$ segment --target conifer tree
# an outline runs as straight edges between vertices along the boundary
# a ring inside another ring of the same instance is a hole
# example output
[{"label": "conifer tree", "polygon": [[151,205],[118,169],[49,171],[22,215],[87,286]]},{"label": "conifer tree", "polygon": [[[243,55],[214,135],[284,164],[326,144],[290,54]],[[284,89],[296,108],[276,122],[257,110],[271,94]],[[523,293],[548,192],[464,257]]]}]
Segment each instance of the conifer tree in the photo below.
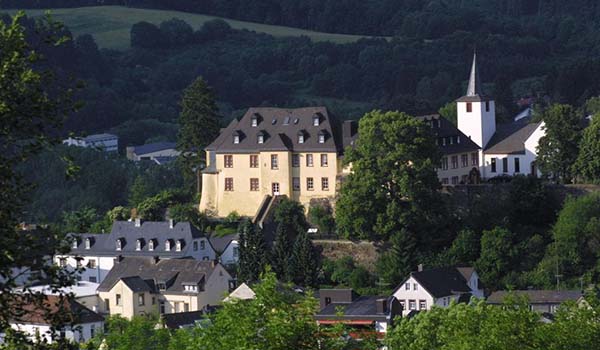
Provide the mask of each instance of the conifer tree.
[{"label": "conifer tree", "polygon": [[283,224],[279,224],[277,227],[274,244],[272,248],[270,261],[271,261],[273,271],[277,276],[279,280],[285,281],[289,281],[289,266],[291,255],[292,246],[290,237]]},{"label": "conifer tree", "polygon": [[213,91],[205,82],[201,77],[199,77],[183,91],[183,96],[180,103],[181,111],[179,118],[179,124],[180,126],[176,148],[181,152],[180,163],[184,176],[188,184],[193,183],[195,179],[194,169],[198,169],[204,160],[204,154],[203,150],[218,134],[220,126],[218,111]]},{"label": "conifer tree", "polygon": [[239,249],[239,269],[238,280],[245,282],[250,282],[257,281],[261,274],[265,272],[265,267],[267,263],[266,254],[267,250],[265,241],[261,230],[254,225],[250,220],[245,220],[240,226]]},{"label": "conifer tree", "polygon": [[292,281],[300,285],[313,287],[317,286],[318,258],[314,247],[310,239],[309,235],[306,231],[299,234],[294,242],[292,254],[290,260],[289,273]]}]

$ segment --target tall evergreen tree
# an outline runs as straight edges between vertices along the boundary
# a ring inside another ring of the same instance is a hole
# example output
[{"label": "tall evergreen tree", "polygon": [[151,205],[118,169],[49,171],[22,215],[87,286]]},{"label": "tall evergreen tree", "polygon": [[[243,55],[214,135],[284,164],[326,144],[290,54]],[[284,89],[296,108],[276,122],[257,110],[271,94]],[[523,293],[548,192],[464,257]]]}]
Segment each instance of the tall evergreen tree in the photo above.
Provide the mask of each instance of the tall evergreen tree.
[{"label": "tall evergreen tree", "polygon": [[314,247],[310,239],[309,235],[306,231],[299,234],[294,242],[292,254],[290,259],[289,272],[291,278],[294,283],[304,286],[317,287],[317,277],[319,265],[318,257]]},{"label": "tall evergreen tree", "polygon": [[183,91],[183,96],[180,103],[181,111],[179,118],[179,124],[180,126],[177,143],[177,148],[181,153],[180,162],[184,176],[188,184],[193,184],[196,178],[194,170],[198,169],[204,161],[204,149],[218,134],[220,126],[220,120],[214,94],[212,90],[200,76]]},{"label": "tall evergreen tree", "polygon": [[600,183],[600,113],[596,113],[593,118],[590,125],[584,130],[582,139],[580,145],[580,149],[578,157],[574,167],[575,173],[587,182]]},{"label": "tall evergreen tree", "polygon": [[267,253],[266,245],[263,234],[259,228],[249,220],[245,220],[240,226],[239,249],[239,267],[238,280],[245,282],[250,282],[257,281],[262,273],[265,272],[265,267],[267,263],[266,251]]},{"label": "tall evergreen tree", "polygon": [[272,248],[270,261],[272,265],[272,270],[277,276],[279,280],[286,281],[290,281],[289,266],[291,255],[292,245],[290,237],[283,224],[279,224],[277,227],[274,243]]}]

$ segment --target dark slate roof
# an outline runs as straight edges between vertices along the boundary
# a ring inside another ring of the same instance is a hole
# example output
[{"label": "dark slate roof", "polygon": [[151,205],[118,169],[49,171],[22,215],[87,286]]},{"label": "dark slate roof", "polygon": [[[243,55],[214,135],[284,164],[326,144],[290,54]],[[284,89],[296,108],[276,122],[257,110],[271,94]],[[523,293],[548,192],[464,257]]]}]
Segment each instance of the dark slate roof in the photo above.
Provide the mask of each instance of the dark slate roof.
[{"label": "dark slate roof", "polygon": [[205,314],[206,313],[202,310],[198,311],[182,312],[167,314],[163,314],[162,316],[165,326],[170,329],[176,329],[188,326],[193,325],[198,321],[203,319]]},{"label": "dark slate roof", "polygon": [[359,318],[368,319],[379,319],[384,320],[387,318],[387,314],[383,314],[377,313],[377,308],[376,301],[380,299],[384,299],[388,300],[394,297],[384,296],[361,296],[348,303],[331,303],[321,310],[315,315],[315,319],[319,320],[326,319],[330,319],[337,316],[338,308],[342,308],[344,313],[342,318],[361,319]]},{"label": "dark slate roof", "polygon": [[[109,256],[121,255],[126,256],[157,256],[184,257],[188,255],[187,251],[191,248],[192,240],[205,236],[189,222],[176,222],[171,229],[168,221],[152,222],[154,221],[141,222],[140,226],[136,227],[134,221],[114,221],[110,234],[92,234],[88,233],[80,234],[71,234],[78,237],[78,244],[77,248],[71,250],[71,254],[89,255],[90,253]],[[116,243],[117,239],[124,239],[124,243],[120,251],[116,251]],[[178,252],[174,249],[177,240],[183,240],[182,250]],[[149,251],[148,247],[148,243],[151,239],[156,240],[154,251]],[[136,251],[136,243],[137,239],[142,239],[144,243],[140,251]],[[170,251],[165,251],[165,244],[166,240],[172,240],[172,246]],[[85,239],[88,238],[92,240],[90,249],[85,249]]]},{"label": "dark slate roof", "polygon": [[488,154],[525,154],[525,142],[539,126],[542,122],[535,123],[531,123],[529,118],[524,118],[517,121],[503,124],[497,125],[496,132],[486,146],[485,153]]},{"label": "dark slate roof", "polygon": [[238,240],[239,238],[239,234],[230,234],[232,235],[227,235],[219,237],[213,236],[212,235],[209,239],[211,245],[215,251],[220,253],[224,252],[229,245],[233,240]]},{"label": "dark slate roof", "polygon": [[[333,152],[341,153],[343,149],[342,125],[328,111],[325,107],[310,107],[291,109],[264,107],[249,108],[239,121],[233,120],[205,150],[221,153],[243,153],[264,151]],[[326,133],[325,143],[318,143],[318,133]],[[304,132],[304,143],[298,143],[298,132]],[[258,133],[265,135],[264,143],[258,144]],[[313,116],[319,116],[320,122],[318,126],[313,125]],[[253,128],[252,123],[252,117],[258,118],[258,125]],[[239,143],[235,144],[232,139],[234,134],[239,135]]]},{"label": "dark slate roof", "polygon": [[183,284],[197,284],[205,282],[209,279],[215,268],[215,263],[211,261],[200,261],[193,259],[166,259],[155,262],[153,258],[139,257],[125,257],[115,263],[113,267],[99,286],[97,290],[101,292],[108,291],[120,280],[130,277],[139,277],[135,285],[138,286],[140,280],[150,284],[153,290],[157,290],[156,283],[166,283],[166,293],[173,294],[185,294]]},{"label": "dark slate roof", "polygon": [[123,277],[120,279],[125,285],[133,291],[131,292],[150,292],[154,290],[153,287],[153,283],[150,281],[146,281],[141,278],[138,276],[133,276],[129,277]]},{"label": "dark slate roof", "polygon": [[85,141],[88,142],[94,142],[103,141],[111,139],[118,139],[118,136],[111,134],[105,133],[101,133],[103,134],[96,134],[90,135],[84,138]]},{"label": "dark slate roof", "polygon": [[568,301],[578,301],[584,294],[578,290],[566,290],[562,291],[548,290],[517,290],[515,291],[498,291],[494,292],[488,297],[487,302],[491,304],[502,304],[504,300],[508,295],[512,295],[520,297],[526,297],[531,304],[559,304]]},{"label": "dark slate roof", "polygon": [[176,146],[176,144],[172,142],[158,142],[156,143],[152,143],[133,147],[133,150],[135,154],[140,155],[151,153],[164,150],[170,149],[174,149]]},{"label": "dark slate roof", "polygon": [[[425,289],[434,297],[437,298],[452,295],[458,293],[470,293],[471,290],[467,284],[467,282],[459,270],[454,267],[445,267],[439,268],[415,272],[411,272],[411,276]],[[403,283],[399,286],[402,287]]]},{"label": "dark slate roof", "polygon": [[[475,152],[479,150],[479,146],[473,142],[470,138],[463,133],[453,124],[445,118],[437,114],[421,116],[416,117],[416,118],[432,126],[432,131],[437,139],[438,146],[441,152],[446,155],[451,154],[470,152]],[[446,137],[446,143],[444,146],[442,139]],[[450,138],[454,138],[452,144],[449,143]]]}]

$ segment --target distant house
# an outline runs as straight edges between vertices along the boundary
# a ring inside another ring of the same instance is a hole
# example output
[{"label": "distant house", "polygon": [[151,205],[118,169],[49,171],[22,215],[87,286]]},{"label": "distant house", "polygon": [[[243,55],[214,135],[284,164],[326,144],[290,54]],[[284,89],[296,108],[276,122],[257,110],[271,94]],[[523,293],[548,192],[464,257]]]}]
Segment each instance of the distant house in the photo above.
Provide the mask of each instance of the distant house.
[{"label": "distant house", "polygon": [[214,261],[200,261],[192,259],[172,259],[162,260],[158,258],[136,257],[125,257],[118,260],[100,285],[97,290],[102,301],[104,311],[112,315],[116,314],[129,318],[137,315],[162,314],[197,311],[216,305],[222,301],[224,296],[233,287],[233,281],[231,276],[222,265]]},{"label": "distant house", "polygon": [[159,142],[157,143],[152,143],[139,146],[130,146],[126,148],[127,158],[134,161],[148,160],[156,163],[160,165],[169,163],[174,160],[179,156],[180,152],[175,149],[176,144],[171,142]]},{"label": "distant house", "polygon": [[360,338],[361,332],[374,333],[381,335],[387,332],[388,328],[392,325],[395,317],[402,314],[402,307],[398,300],[393,296],[357,296],[352,289],[321,289],[319,292],[320,306],[320,310],[315,316],[316,321],[320,326],[324,326],[341,323],[351,326],[353,330],[351,335],[356,338]]},{"label": "distant house", "polygon": [[74,285],[62,288],[58,290],[48,285],[42,285],[31,287],[30,290],[33,293],[41,293],[47,295],[60,295],[73,294],[74,300],[89,309],[95,312],[99,312],[99,299],[96,290],[99,285],[100,284],[86,281],[77,281]]},{"label": "distant house", "polygon": [[220,237],[212,236],[209,240],[211,245],[215,252],[218,256],[221,263],[225,265],[234,265],[238,263],[239,257],[239,234],[233,234]]},{"label": "distant house", "polygon": [[211,322],[207,319],[207,315],[215,312],[219,308],[216,306],[211,306],[198,311],[181,312],[177,313],[165,314],[161,315],[162,322],[164,326],[169,329],[175,329],[188,328],[200,325],[201,326]]},{"label": "distant house", "polygon": [[80,234],[72,234],[73,239],[71,252],[66,255],[55,255],[54,263],[63,267],[72,268],[86,268],[79,275],[79,279],[97,283],[101,283],[114,265],[116,258],[129,256],[136,257],[159,257],[163,259],[190,257],[197,260],[214,260],[216,256],[214,251],[206,236],[188,222],[174,222],[173,220],[156,222],[145,222],[138,219],[132,221],[115,221],[109,234],[88,233]]},{"label": "distant house", "polygon": [[102,150],[106,152],[118,152],[118,136],[112,134],[104,133],[101,134],[96,134],[81,138],[74,138],[70,137],[64,140],[63,139],[63,144],[71,146],[83,147],[88,148],[94,148]]},{"label": "distant house", "polygon": [[507,297],[512,296],[519,298],[525,298],[529,305],[530,310],[546,313],[554,314],[562,303],[569,301],[577,302],[578,303],[582,301],[584,296],[582,292],[578,290],[566,290],[562,291],[550,290],[517,290],[515,291],[497,291],[492,293],[487,299],[487,303],[495,305],[500,305],[504,303]]},{"label": "distant house", "polygon": [[227,302],[235,300],[246,300],[253,299],[257,296],[253,289],[245,283],[242,283],[234,290],[224,299],[224,302]]},{"label": "distant house", "polygon": [[33,339],[39,336],[42,339],[50,343],[54,341],[51,331],[52,324],[51,320],[55,318],[63,321],[64,327],[57,332],[54,336],[68,339],[75,342],[87,342],[96,334],[104,331],[104,317],[80,304],[76,301],[53,295],[44,297],[42,309],[35,303],[25,304],[22,308],[24,313],[10,321],[11,328],[21,331]]},{"label": "distant house", "polygon": [[434,305],[444,307],[449,306],[452,301],[459,302],[468,302],[471,297],[483,298],[484,294],[477,272],[471,267],[446,267],[413,272],[399,285],[393,293],[393,296],[398,299],[403,308],[405,314],[416,310],[420,311],[425,310],[429,310]]}]

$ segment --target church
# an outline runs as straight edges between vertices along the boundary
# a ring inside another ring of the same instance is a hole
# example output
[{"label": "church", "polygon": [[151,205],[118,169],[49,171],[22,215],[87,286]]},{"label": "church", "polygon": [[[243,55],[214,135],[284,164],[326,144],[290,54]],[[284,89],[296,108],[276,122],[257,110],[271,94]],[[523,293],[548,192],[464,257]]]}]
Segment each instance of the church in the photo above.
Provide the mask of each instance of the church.
[{"label": "church", "polygon": [[530,175],[539,176],[539,171],[536,165],[537,149],[540,138],[544,136],[544,122],[532,122],[530,113],[521,113],[510,122],[501,124],[496,124],[495,104],[493,99],[483,94],[477,63],[477,57],[474,53],[467,91],[465,95],[456,100],[457,108],[457,126],[438,115],[418,117],[430,124],[436,137],[436,141],[443,155],[441,162],[437,170],[440,181],[443,185],[453,185],[475,183],[498,176]]}]

